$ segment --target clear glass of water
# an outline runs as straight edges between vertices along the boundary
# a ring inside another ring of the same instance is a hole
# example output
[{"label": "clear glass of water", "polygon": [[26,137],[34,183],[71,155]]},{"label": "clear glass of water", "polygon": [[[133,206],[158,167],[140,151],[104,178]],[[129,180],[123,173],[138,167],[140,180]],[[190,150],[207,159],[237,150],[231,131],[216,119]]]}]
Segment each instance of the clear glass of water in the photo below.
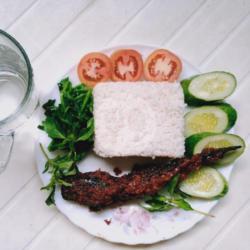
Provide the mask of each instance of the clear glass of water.
[{"label": "clear glass of water", "polygon": [[0,29],[0,173],[4,170],[9,160],[14,140],[14,136],[15,130],[23,124],[32,114],[38,105],[38,98],[34,88],[32,68],[28,56],[20,44],[11,36]]}]

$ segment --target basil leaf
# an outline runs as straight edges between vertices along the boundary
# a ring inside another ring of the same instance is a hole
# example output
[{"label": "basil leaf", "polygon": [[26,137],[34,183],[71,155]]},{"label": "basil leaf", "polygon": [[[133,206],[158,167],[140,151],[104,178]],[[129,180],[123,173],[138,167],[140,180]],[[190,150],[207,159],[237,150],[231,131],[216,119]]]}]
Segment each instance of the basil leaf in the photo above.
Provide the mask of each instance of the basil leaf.
[{"label": "basil leaf", "polygon": [[186,200],[182,199],[172,199],[171,202],[177,206],[177,207],[182,209],[185,210],[190,211],[188,210],[193,210],[193,208],[191,206]]},{"label": "basil leaf", "polygon": [[53,118],[47,117],[45,121],[42,122],[43,129],[47,132],[48,136],[52,138],[57,138],[64,139],[65,137],[62,132],[61,132],[57,126],[57,125]]},{"label": "basil leaf", "polygon": [[54,186],[51,191],[48,197],[45,202],[46,202],[46,203],[48,206],[56,204],[55,203],[54,197],[55,193],[55,186]]},{"label": "basil leaf", "polygon": [[68,140],[66,139],[53,139],[48,146],[48,150],[51,152],[55,151],[56,150],[63,150],[68,148]]},{"label": "basil leaf", "polygon": [[87,125],[87,129],[84,129],[82,133],[78,138],[77,141],[85,141],[89,139],[93,136],[94,132],[94,124],[93,120],[89,120],[88,124]]},{"label": "basil leaf", "polygon": [[92,90],[88,90],[87,93],[84,98],[82,103],[81,110],[80,109],[81,113],[85,108],[90,99],[92,94]]},{"label": "basil leaf", "polygon": [[173,195],[176,190],[179,179],[179,175],[178,174],[172,178],[166,185],[159,193],[162,195]]},{"label": "basil leaf", "polygon": [[151,212],[170,211],[168,210],[170,210],[174,207],[173,206],[169,204],[162,202],[152,199],[147,201],[143,204],[142,203],[142,207]]}]

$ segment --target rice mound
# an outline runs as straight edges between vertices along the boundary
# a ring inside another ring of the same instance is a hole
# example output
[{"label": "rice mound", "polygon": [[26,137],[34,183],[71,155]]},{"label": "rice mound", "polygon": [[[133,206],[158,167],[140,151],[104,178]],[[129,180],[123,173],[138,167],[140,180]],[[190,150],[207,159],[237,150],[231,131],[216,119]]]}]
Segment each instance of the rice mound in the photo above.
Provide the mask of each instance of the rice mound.
[{"label": "rice mound", "polygon": [[99,84],[93,89],[94,105],[95,137],[94,146],[94,151],[99,155],[103,157],[134,156],[142,156],[155,157],[159,156],[170,157],[180,157],[184,155],[184,111],[185,107],[183,91],[179,83],[153,82],[108,82]]}]

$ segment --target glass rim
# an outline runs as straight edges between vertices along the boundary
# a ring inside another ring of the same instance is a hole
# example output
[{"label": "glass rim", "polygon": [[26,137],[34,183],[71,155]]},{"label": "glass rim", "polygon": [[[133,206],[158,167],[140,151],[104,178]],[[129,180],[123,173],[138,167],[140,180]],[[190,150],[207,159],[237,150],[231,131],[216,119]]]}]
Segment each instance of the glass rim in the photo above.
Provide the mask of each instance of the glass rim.
[{"label": "glass rim", "polygon": [[28,79],[27,86],[24,97],[23,98],[21,102],[18,106],[16,110],[11,114],[2,120],[0,120],[0,126],[3,125],[4,125],[16,118],[18,115],[20,113],[27,102],[30,96],[33,86],[33,72],[31,64],[27,54],[24,49],[21,45],[16,39],[6,32],[0,29],[0,35],[2,35],[6,37],[8,39],[18,48],[22,55],[25,61],[27,67],[28,73]]}]

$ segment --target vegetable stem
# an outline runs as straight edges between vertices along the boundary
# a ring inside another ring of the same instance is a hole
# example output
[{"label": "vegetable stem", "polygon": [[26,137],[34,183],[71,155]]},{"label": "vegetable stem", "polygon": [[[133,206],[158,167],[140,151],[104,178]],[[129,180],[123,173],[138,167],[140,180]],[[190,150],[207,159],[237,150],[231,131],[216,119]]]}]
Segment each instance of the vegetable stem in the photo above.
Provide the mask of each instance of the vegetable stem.
[{"label": "vegetable stem", "polygon": [[[186,210],[187,209],[182,209],[188,211],[192,211],[196,212],[205,216],[208,216],[214,218],[215,216],[211,214],[198,210],[197,210],[190,206],[190,209]],[[176,208],[182,208],[180,207],[173,202],[171,201],[174,199],[170,199],[168,203],[172,206]]]},{"label": "vegetable stem", "polygon": [[212,217],[210,218],[214,218],[216,217],[212,214],[204,212],[199,210],[193,209],[193,211],[205,216]]},{"label": "vegetable stem", "polygon": [[50,159],[47,154],[42,144],[40,142],[39,144],[40,148],[47,160],[50,161]]}]

